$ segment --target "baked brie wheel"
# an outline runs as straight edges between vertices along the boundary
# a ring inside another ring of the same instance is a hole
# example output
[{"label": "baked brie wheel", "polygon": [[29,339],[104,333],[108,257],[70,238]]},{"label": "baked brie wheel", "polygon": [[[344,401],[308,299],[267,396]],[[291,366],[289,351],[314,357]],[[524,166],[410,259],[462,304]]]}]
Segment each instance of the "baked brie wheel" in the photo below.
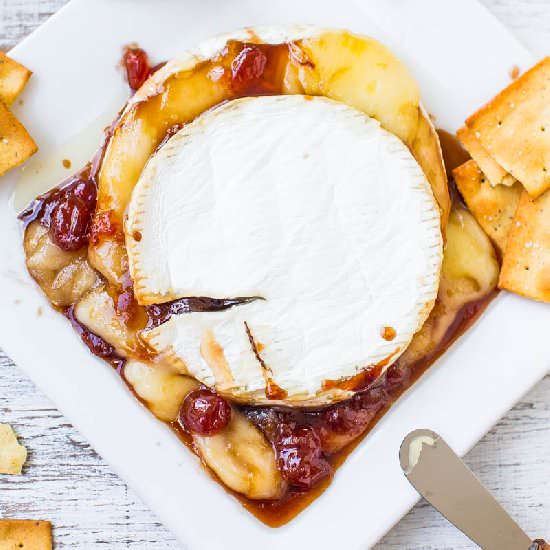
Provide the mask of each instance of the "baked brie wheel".
[{"label": "baked brie wheel", "polygon": [[439,139],[420,102],[418,87],[406,69],[386,48],[371,38],[314,27],[257,27],[217,37],[163,65],[138,89],[109,131],[102,150],[90,167],[39,199],[22,215],[26,223],[24,244],[29,271],[54,305],[66,312],[91,350],[117,367],[124,380],[159,419],[170,424],[229,488],[251,499],[284,501],[289,492],[306,490],[332,471],[330,457],[366,431],[374,416],[390,403],[397,387],[406,388],[409,370],[422,362],[433,361],[454,336],[464,305],[488,297],[495,285],[499,268],[490,242],[465,209],[451,203]]},{"label": "baked brie wheel", "polygon": [[[437,292],[442,252],[440,224],[447,222],[449,199],[437,135],[420,106],[417,86],[404,67],[378,42],[344,32],[305,27],[292,29],[260,28],[226,35],[205,44],[162,67],[134,96],[114,130],[100,171],[96,224],[100,227],[90,248],[91,264],[111,282],[120,285],[129,266],[135,297],[142,306],[191,297],[235,298],[258,297],[256,302],[223,311],[173,317],[168,323],[140,335],[150,348],[180,369],[230,398],[244,403],[318,406],[351,397],[366,371],[382,373],[400,356],[432,308]],[[183,126],[158,152],[167,129]],[[381,336],[386,325],[397,333],[391,342]],[[256,94],[276,94],[269,97],[249,97]]]}]

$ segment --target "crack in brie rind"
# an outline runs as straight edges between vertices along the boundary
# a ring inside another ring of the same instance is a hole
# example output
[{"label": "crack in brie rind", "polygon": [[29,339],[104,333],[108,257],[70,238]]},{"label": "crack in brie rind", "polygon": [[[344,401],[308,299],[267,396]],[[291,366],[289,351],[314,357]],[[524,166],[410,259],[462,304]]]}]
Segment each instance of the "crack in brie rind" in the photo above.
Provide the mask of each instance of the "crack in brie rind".
[{"label": "crack in brie rind", "polygon": [[[223,297],[257,295],[266,299],[217,313],[192,313],[174,317],[162,326],[143,333],[142,337],[156,352],[164,354],[202,382],[240,401],[274,403],[265,396],[264,362],[276,384],[289,394],[284,403],[315,404],[346,398],[350,392],[324,388],[324,382],[346,379],[381,362],[386,369],[404,350],[431,310],[437,293],[442,255],[439,211],[428,182],[407,148],[373,119],[348,106],[322,97],[282,96],[236,100],[207,113],[175,135],[148,163],[135,189],[129,209],[126,233],[135,294],[142,303],[162,302],[185,296]],[[390,343],[381,337],[381,327],[394,326],[397,335]],[[248,337],[245,322],[258,346],[258,359]],[[139,242],[131,237],[137,230]]]}]

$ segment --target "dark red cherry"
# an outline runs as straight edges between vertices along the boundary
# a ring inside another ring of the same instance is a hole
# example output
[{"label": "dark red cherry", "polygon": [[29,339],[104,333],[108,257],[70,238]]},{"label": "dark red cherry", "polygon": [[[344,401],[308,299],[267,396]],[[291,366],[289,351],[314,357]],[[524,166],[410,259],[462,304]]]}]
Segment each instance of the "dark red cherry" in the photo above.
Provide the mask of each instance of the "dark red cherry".
[{"label": "dark red cherry", "polygon": [[189,431],[202,435],[212,435],[224,428],[230,420],[232,412],[231,407],[223,397],[209,389],[200,389],[191,392],[186,396],[181,406],[178,417],[180,423]]}]

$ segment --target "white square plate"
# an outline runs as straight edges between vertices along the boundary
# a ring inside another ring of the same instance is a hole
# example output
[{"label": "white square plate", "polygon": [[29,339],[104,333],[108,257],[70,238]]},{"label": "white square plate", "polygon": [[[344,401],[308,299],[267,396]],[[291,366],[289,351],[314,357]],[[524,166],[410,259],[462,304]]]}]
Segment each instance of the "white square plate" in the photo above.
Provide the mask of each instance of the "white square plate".
[{"label": "white square plate", "polygon": [[[30,279],[23,265],[21,230],[15,218],[11,197],[17,172],[0,181],[0,345],[89,440],[97,450],[148,503],[189,549],[215,549],[344,548],[351,550],[372,546],[414,503],[418,497],[400,472],[397,450],[404,435],[413,428],[428,427],[439,431],[459,453],[465,453],[548,369],[550,353],[550,307],[503,293],[475,326],[399,401],[340,468],[329,490],[287,526],[273,531],[256,520],[204,472],[197,460],[170,431],[134,400],[107,365],[90,355],[66,320],[52,310]],[[118,64],[123,44],[136,41],[152,54],[155,63],[220,32],[259,23],[308,23],[344,27],[374,36],[387,44],[406,62],[419,81],[426,106],[441,127],[454,131],[466,116],[509,82],[508,71],[514,63],[525,69],[534,62],[528,52],[475,0],[341,0],[337,2],[316,0],[202,0],[74,0],[11,53],[35,72],[17,112],[44,152],[58,149],[112,108],[124,86]],[[56,169],[51,169],[51,184],[56,183]],[[75,165],[86,159],[73,157]]]}]

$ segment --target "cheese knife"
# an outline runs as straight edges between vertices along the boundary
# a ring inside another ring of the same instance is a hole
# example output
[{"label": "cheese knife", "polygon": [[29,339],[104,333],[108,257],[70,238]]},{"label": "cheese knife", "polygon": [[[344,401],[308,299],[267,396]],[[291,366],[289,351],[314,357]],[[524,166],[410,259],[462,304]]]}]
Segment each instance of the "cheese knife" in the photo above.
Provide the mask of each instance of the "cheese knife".
[{"label": "cheese knife", "polygon": [[465,464],[454,452],[440,435],[430,430],[420,429],[411,432],[403,439],[399,454],[400,464],[405,475],[414,488],[444,516],[474,542],[484,550],[550,550],[550,546],[541,540],[532,541],[486,489]]}]

